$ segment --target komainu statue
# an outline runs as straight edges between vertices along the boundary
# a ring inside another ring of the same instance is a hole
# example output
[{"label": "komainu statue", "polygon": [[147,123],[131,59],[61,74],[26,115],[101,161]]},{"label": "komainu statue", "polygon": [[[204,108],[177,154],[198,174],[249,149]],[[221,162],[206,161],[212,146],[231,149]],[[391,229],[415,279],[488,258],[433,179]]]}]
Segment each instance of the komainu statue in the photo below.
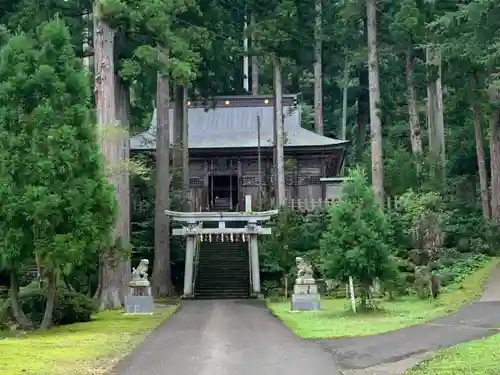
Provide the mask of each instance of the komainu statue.
[{"label": "komainu statue", "polygon": [[132,281],[143,281],[147,280],[148,276],[147,270],[148,270],[149,261],[146,259],[142,259],[137,267],[137,268],[132,267]]},{"label": "komainu statue", "polygon": [[302,285],[303,284],[315,284],[315,281],[313,275],[313,269],[312,265],[308,263],[301,257],[296,257],[297,276],[296,280],[296,284]]}]

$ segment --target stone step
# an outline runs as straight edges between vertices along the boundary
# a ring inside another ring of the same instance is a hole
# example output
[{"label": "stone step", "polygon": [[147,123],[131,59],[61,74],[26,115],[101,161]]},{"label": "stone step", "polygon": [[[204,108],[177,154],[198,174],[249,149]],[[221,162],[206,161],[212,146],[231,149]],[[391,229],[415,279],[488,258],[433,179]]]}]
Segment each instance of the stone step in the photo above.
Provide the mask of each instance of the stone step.
[{"label": "stone step", "polygon": [[198,259],[198,262],[204,264],[208,263],[212,264],[225,263],[241,263],[248,262],[248,257],[242,256],[236,256],[232,257],[203,257]]},{"label": "stone step", "polygon": [[233,270],[222,270],[218,272],[198,272],[197,277],[198,280],[211,279],[221,280],[234,279],[241,279],[248,278],[248,276],[247,276],[249,272],[248,270],[239,270],[241,271]]},{"label": "stone step", "polygon": [[231,258],[233,257],[237,258],[244,257],[248,258],[249,256],[247,251],[236,251],[234,252],[216,252],[208,253],[210,252],[201,253],[199,254],[199,258],[207,258],[211,259],[216,258],[227,258],[227,257]]},{"label": "stone step", "polygon": [[248,264],[248,260],[235,260],[231,261],[227,260],[222,261],[216,261],[212,260],[208,261],[199,261],[198,264],[199,267],[216,268],[235,267],[244,268],[243,266],[247,264]]},{"label": "stone step", "polygon": [[249,298],[250,292],[249,257],[247,244],[242,242],[215,242],[201,242],[199,257],[198,260],[194,295],[196,299],[242,299]]},{"label": "stone step", "polygon": [[[226,236],[224,240],[225,241],[222,241],[218,240],[218,236],[213,235],[212,237],[212,241],[204,241],[200,243],[201,248],[202,247],[211,247],[216,245],[221,246],[247,247],[248,243],[246,241],[244,242],[240,240],[235,240],[231,241],[226,239]],[[237,235],[233,235],[233,238]],[[239,234],[237,237],[239,238],[240,236]]]},{"label": "stone step", "polygon": [[227,246],[229,247],[223,247],[219,245],[219,246],[200,248],[200,254],[203,253],[226,253],[243,252],[247,252],[249,248],[245,247],[233,247]]},{"label": "stone step", "polygon": [[215,247],[212,251],[212,249],[201,249],[200,253],[199,254],[200,256],[209,255],[217,255],[222,254],[226,255],[235,254],[247,254],[249,251],[246,249],[215,249]]},{"label": "stone step", "polygon": [[204,258],[198,260],[198,264],[201,265],[211,265],[215,266],[222,265],[240,265],[248,263],[248,258],[235,258],[215,259],[211,258],[211,259]]},{"label": "stone step", "polygon": [[213,265],[224,264],[241,264],[248,263],[250,258],[241,256],[242,257],[236,257],[214,258],[206,258],[206,257],[198,259],[198,264],[202,264],[206,265],[209,264]]},{"label": "stone step", "polygon": [[239,283],[245,283],[249,281],[251,279],[247,276],[242,276],[241,272],[239,275],[234,273],[235,274],[230,275],[226,275],[223,277],[217,277],[214,275],[210,275],[206,274],[198,275],[196,280],[201,286],[201,283],[212,283],[231,284],[232,282]]},{"label": "stone step", "polygon": [[244,268],[229,268],[225,269],[217,268],[208,270],[203,268],[198,270],[197,275],[202,278],[205,277],[210,277],[220,279],[224,279],[228,277],[233,278],[241,278],[248,277],[249,271],[249,266]]},{"label": "stone step", "polygon": [[231,257],[249,257],[248,255],[248,251],[241,251],[237,250],[239,251],[227,251],[221,252],[217,251],[211,252],[203,252],[199,254],[199,258],[214,258],[220,257],[218,258]]},{"label": "stone step", "polygon": [[240,295],[247,296],[250,294],[250,288],[229,289],[219,288],[208,288],[204,289],[198,289],[195,294],[196,295],[200,295],[211,296],[215,298],[222,296]]},{"label": "stone step", "polygon": [[233,288],[214,287],[210,288],[200,288],[196,290],[197,295],[198,294],[207,294],[211,293],[216,294],[225,294],[223,293],[232,294],[248,294],[250,290],[250,286],[245,286],[247,287]]},{"label": "stone step", "polygon": [[203,278],[207,277],[216,278],[221,280],[225,280],[227,278],[238,278],[247,277],[250,271],[248,268],[243,270],[242,269],[238,269],[216,270],[214,273],[213,271],[201,270],[198,271],[198,276],[199,278]]},{"label": "stone step", "polygon": [[202,300],[217,300],[215,299],[224,300],[240,300],[247,299],[251,296],[246,294],[239,295],[241,294],[235,295],[219,295],[215,296],[211,295],[201,295],[195,294],[195,299]]},{"label": "stone step", "polygon": [[250,278],[245,278],[227,277],[223,279],[221,278],[215,279],[215,280],[209,277],[198,277],[197,280],[196,280],[199,286],[211,284],[209,285],[229,285],[229,286],[234,284],[241,285],[248,284],[250,280]]}]

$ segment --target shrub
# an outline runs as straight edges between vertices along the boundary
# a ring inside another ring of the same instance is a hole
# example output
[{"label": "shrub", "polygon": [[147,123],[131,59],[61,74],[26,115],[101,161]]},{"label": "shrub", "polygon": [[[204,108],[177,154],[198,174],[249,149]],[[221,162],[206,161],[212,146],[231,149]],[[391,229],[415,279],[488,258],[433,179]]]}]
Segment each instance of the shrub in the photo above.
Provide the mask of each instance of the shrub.
[{"label": "shrub", "polygon": [[[85,295],[65,289],[61,289],[57,291],[52,321],[53,325],[63,325],[81,322],[87,322],[91,320],[91,316],[96,310],[96,305],[93,300]],[[21,303],[23,310],[30,321],[37,326],[41,323],[45,311],[46,299],[44,291],[40,289],[29,288],[21,292]],[[12,302],[10,298],[5,302],[4,310],[9,318],[13,319],[12,310]]]},{"label": "shrub", "polygon": [[349,177],[343,185],[343,194],[338,204],[329,207],[329,221],[327,230],[323,234],[321,244],[321,254],[325,276],[329,278],[347,282],[350,276],[363,288],[362,299],[362,305],[366,307],[366,302],[370,292],[368,287],[372,286],[374,280],[378,279],[382,282],[395,278],[397,271],[389,250],[389,226],[381,205],[376,202],[363,169],[350,170]]},{"label": "shrub", "polygon": [[278,281],[272,280],[270,281],[264,281],[262,285],[262,291],[265,296],[270,298],[274,298],[278,297],[283,294],[285,294],[282,292],[284,292],[280,285]]}]

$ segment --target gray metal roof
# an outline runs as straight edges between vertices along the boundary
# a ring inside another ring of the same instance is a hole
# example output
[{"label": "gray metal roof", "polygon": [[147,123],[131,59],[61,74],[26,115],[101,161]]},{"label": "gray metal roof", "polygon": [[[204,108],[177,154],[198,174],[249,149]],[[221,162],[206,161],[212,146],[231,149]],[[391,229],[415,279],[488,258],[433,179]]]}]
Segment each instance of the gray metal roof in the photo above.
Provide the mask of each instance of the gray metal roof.
[{"label": "gray metal roof", "polygon": [[[273,137],[274,107],[270,106],[242,107],[218,107],[207,111],[203,108],[191,106],[188,110],[189,134],[188,141],[189,147],[194,149],[223,148],[253,148],[258,147],[257,130],[257,117],[260,116],[261,130],[261,147],[271,146]],[[286,146],[333,146],[345,144],[349,142],[326,137],[300,127],[300,109],[285,106],[284,111],[285,116],[284,129],[286,136]],[[155,150],[156,111],[155,109],[149,130],[130,138],[130,150]],[[173,120],[173,110],[170,110],[170,124]],[[170,139],[173,140],[172,125]]]}]

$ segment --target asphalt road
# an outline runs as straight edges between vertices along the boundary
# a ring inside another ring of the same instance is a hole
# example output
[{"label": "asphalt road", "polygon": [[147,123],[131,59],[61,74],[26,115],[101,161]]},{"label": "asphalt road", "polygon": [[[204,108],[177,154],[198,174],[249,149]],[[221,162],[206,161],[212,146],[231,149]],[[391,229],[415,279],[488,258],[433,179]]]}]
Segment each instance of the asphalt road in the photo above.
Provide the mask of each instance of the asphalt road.
[{"label": "asphalt road", "polygon": [[262,301],[251,300],[233,301],[187,301],[182,303],[181,310],[152,334],[129,356],[117,368],[115,374],[120,375],[274,375],[278,374],[295,375],[394,375],[402,373],[436,350],[499,333],[500,323],[500,266],[492,274],[481,299],[456,313],[430,322],[375,336],[324,340],[303,340],[298,338],[269,312]]},{"label": "asphalt road", "polygon": [[162,326],[151,334],[134,352],[118,365],[114,373],[118,375],[272,375],[278,374],[295,375],[340,375],[330,354],[325,351],[316,342],[299,339],[268,311],[263,302],[254,300],[230,301],[184,301],[180,310]]},{"label": "asphalt road", "polygon": [[353,370],[366,369],[366,371],[344,372],[349,375],[367,374],[365,375],[386,375],[401,374],[406,369],[419,362],[419,358],[424,358],[426,354],[461,343],[500,333],[500,267],[496,267],[490,275],[481,299],[477,302],[465,307],[456,313],[430,322],[375,336],[325,340],[318,341],[323,348],[332,355],[336,362],[341,368]]}]

